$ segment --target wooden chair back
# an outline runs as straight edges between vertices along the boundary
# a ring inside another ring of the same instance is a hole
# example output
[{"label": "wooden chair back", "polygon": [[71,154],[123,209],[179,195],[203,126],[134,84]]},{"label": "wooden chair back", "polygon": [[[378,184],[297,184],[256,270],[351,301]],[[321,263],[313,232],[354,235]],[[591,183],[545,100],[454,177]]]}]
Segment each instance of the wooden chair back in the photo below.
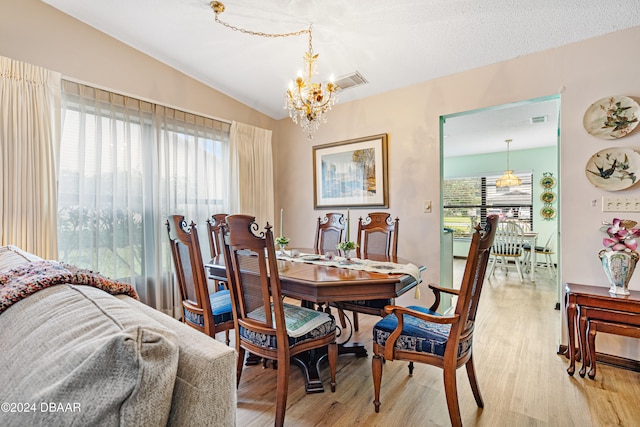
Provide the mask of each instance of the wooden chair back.
[{"label": "wooden chair back", "polygon": [[[170,215],[166,223],[176,275],[183,307],[183,322],[194,328],[211,336],[215,336],[216,330],[208,289],[206,275],[198,238],[196,225],[193,221],[189,226],[182,215]],[[202,325],[192,320],[197,318],[203,320]],[[231,323],[228,329],[232,327]]]},{"label": "wooden chair back", "polygon": [[[222,240],[224,244],[223,248],[228,281],[235,306],[234,317],[240,326],[248,330],[263,334],[275,335],[281,351],[288,352],[287,332],[284,318],[283,305],[274,241],[271,226],[267,224],[264,231],[259,231],[259,227],[255,222],[255,217],[247,215],[228,215],[222,227],[223,231]],[[277,358],[277,353],[275,349],[272,357]]]},{"label": "wooden chair back", "polygon": [[487,267],[491,253],[491,248],[494,244],[497,233],[498,219],[497,215],[489,215],[484,230],[478,228],[473,235],[471,245],[467,259],[455,312],[462,320],[460,324],[464,327],[460,334],[473,333],[473,327],[476,317],[479,299],[482,290]]},{"label": "wooden chair back", "polygon": [[225,213],[213,214],[207,221],[207,224],[209,243],[211,258],[215,258],[217,256],[222,253],[221,249],[219,245],[219,238],[220,226],[224,221],[228,214]]},{"label": "wooden chair back", "polygon": [[370,255],[381,255],[397,257],[399,219],[392,220],[391,215],[384,212],[374,212],[368,214],[366,218],[359,217],[357,237],[358,239],[357,258],[366,258]]},{"label": "wooden chair back", "polygon": [[328,213],[323,217],[318,217],[314,245],[315,252],[322,253],[329,251],[336,251],[336,247],[343,239],[344,231],[346,227],[346,221],[342,213]]}]

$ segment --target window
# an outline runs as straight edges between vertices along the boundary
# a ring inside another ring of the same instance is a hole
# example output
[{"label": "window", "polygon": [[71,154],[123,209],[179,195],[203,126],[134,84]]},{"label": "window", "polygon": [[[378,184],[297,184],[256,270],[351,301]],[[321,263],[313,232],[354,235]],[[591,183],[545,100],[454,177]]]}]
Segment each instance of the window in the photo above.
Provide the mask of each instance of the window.
[{"label": "window", "polygon": [[494,213],[499,214],[501,219],[512,219],[518,222],[526,230],[532,230],[533,191],[532,184],[532,174],[514,174],[522,179],[522,185],[515,187],[496,187],[495,184],[500,175],[482,176],[445,179],[443,189],[444,226],[454,230],[454,237],[469,237],[477,223],[484,223],[488,214]]},{"label": "window", "polygon": [[[200,242],[207,242],[205,222],[210,215],[228,211],[227,183],[229,124],[70,82],[63,82],[63,123],[59,180],[58,221],[59,258],[63,261],[97,271],[107,276],[133,283],[142,301],[156,308],[172,312],[177,293],[172,280],[172,265],[165,222],[169,214],[181,214],[199,224]],[[206,243],[202,252],[208,254]]]}]

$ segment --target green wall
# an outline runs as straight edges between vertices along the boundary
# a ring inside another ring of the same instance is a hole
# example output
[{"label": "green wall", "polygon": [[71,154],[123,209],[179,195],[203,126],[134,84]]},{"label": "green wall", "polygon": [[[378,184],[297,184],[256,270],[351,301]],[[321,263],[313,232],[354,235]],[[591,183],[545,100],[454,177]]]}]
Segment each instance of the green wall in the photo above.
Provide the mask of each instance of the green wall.
[{"label": "green wall", "polygon": [[[557,146],[552,146],[533,149],[510,151],[510,167],[517,173],[533,172],[533,231],[538,232],[538,245],[544,245],[550,234],[557,232],[558,222],[558,214],[553,220],[545,220],[540,216],[540,211],[544,204],[540,199],[543,189],[540,182],[544,172],[551,172],[558,181],[557,167],[558,163]],[[501,173],[506,167],[506,152],[502,152],[445,158],[443,162],[443,175],[445,179],[464,176]],[[454,245],[454,256],[466,256],[468,252],[468,241],[455,240]],[[551,190],[558,195],[559,183]],[[552,205],[558,209],[558,199]]]}]

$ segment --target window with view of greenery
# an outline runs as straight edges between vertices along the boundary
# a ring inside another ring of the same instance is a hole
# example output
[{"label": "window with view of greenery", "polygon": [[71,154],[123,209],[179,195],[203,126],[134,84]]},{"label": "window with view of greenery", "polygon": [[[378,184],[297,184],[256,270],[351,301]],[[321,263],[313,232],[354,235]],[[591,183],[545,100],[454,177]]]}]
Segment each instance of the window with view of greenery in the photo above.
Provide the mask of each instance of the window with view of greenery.
[{"label": "window with view of greenery", "polygon": [[[65,82],[63,89],[63,121],[58,193],[58,243],[60,260],[99,272],[109,277],[133,283],[142,301],[167,312],[173,311],[176,289],[171,278],[172,270],[166,223],[168,214],[179,214],[199,225],[202,236],[206,236],[206,220],[211,214],[225,212],[228,206],[227,183],[230,124],[72,82]],[[208,247],[202,246],[203,253],[208,253]]]},{"label": "window with view of greenery", "polygon": [[445,179],[443,185],[443,195],[444,227],[454,230],[454,237],[469,237],[477,223],[485,223],[487,214],[496,213],[503,219],[512,219],[518,222],[528,230],[532,229],[533,198],[532,173],[516,174],[522,181],[522,185],[515,187],[495,187],[496,180],[502,175],[464,177]]}]

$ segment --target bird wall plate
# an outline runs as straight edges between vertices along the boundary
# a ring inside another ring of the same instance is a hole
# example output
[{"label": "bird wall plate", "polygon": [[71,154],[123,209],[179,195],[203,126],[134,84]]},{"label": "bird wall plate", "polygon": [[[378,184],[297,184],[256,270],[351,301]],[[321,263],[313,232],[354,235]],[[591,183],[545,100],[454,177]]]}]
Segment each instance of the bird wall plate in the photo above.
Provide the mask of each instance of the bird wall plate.
[{"label": "bird wall plate", "polygon": [[583,124],[586,131],[592,135],[602,139],[615,139],[623,137],[629,134],[635,129],[638,124],[638,118],[640,111],[640,105],[632,98],[625,96],[614,96],[600,99],[592,104],[586,111],[583,118]]},{"label": "bird wall plate", "polygon": [[595,187],[611,191],[619,191],[631,187],[637,182],[640,165],[640,154],[634,150],[626,148],[608,148],[602,150],[591,156],[585,168],[586,177]]}]

